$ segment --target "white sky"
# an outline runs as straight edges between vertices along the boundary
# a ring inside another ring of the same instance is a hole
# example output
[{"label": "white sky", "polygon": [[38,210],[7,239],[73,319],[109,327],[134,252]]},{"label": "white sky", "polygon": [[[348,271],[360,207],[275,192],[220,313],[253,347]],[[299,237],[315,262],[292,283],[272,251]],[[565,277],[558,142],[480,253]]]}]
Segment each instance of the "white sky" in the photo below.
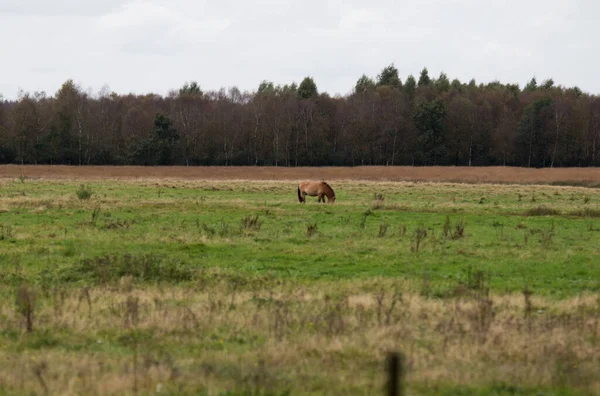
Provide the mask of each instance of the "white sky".
[{"label": "white sky", "polygon": [[119,94],[152,92],[163,95],[194,79],[205,90],[236,86],[242,90],[255,90],[264,78],[278,84],[299,82],[306,76],[313,76],[320,92],[348,94],[363,72],[374,78],[387,64],[394,63],[403,82],[410,73],[416,77],[425,65],[433,78],[441,72],[465,82],[474,77],[478,83],[496,80],[523,85],[535,75],[539,83],[548,77],[565,86],[578,86],[585,92],[600,94],[600,22],[600,2],[593,0],[415,0],[409,1],[387,0],[352,1],[332,0],[233,0],[211,1],[175,0],[70,0],[58,1],[36,0],[0,0],[0,36],[2,40],[0,63],[0,93],[7,99],[16,99],[19,89],[31,92],[42,90],[52,96],[68,78],[96,93],[105,85]]}]

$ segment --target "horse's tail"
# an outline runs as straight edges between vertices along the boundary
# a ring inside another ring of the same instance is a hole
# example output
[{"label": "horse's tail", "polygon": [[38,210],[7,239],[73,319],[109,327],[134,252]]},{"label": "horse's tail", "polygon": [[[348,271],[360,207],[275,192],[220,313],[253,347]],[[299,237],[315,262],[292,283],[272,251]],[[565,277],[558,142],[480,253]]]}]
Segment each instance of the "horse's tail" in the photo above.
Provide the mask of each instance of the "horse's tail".
[{"label": "horse's tail", "polygon": [[302,199],[300,188],[299,184],[298,186],[298,189],[297,190],[299,202],[303,202]]}]

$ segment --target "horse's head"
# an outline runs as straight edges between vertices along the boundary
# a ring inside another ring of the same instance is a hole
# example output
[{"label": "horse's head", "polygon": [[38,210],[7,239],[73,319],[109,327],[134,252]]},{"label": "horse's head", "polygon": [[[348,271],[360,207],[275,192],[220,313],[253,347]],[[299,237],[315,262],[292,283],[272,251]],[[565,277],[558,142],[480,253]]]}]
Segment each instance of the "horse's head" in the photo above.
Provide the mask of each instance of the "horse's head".
[{"label": "horse's head", "polygon": [[326,194],[328,198],[328,203],[334,203],[336,198],[334,190],[331,187],[327,182],[323,181],[322,180],[323,185],[327,188],[326,189],[325,195]]},{"label": "horse's head", "polygon": [[328,196],[328,203],[335,203],[336,199],[336,196],[334,191],[330,187],[330,190]]}]

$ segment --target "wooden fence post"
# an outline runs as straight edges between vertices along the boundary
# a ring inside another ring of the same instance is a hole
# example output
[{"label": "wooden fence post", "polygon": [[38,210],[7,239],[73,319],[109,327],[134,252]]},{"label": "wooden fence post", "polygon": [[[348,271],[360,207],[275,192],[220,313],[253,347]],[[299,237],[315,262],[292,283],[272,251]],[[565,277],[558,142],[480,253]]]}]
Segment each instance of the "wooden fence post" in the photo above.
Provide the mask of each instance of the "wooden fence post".
[{"label": "wooden fence post", "polygon": [[404,381],[405,368],[404,365],[404,355],[400,352],[392,352],[388,354],[387,369],[387,374],[388,378],[387,389],[387,396],[405,396]]}]

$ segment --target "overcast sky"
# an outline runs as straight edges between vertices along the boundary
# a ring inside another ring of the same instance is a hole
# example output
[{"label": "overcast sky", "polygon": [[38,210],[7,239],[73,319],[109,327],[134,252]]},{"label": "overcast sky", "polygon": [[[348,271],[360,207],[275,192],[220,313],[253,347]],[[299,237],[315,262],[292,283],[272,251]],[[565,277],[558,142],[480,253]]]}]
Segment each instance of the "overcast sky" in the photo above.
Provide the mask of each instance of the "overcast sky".
[{"label": "overcast sky", "polygon": [[0,0],[0,34],[2,45],[0,61],[0,94],[9,99],[16,99],[19,89],[31,92],[42,90],[53,96],[64,81],[71,78],[84,89],[96,93],[105,85],[119,94],[152,92],[163,95],[194,79],[205,90],[236,86],[242,90],[255,90],[264,78],[278,84],[299,82],[306,76],[313,76],[320,91],[344,95],[350,93],[356,81],[364,73],[375,78],[382,68],[392,63],[397,67],[402,81],[410,74],[417,76],[424,65],[435,78],[442,70],[452,79],[518,83],[522,86],[534,75],[539,82],[549,78],[565,86],[578,86],[585,92],[600,94],[600,25],[599,21],[600,2],[596,0],[415,0],[411,1],[387,0],[352,1],[332,0],[236,0],[206,1],[180,0]]}]

